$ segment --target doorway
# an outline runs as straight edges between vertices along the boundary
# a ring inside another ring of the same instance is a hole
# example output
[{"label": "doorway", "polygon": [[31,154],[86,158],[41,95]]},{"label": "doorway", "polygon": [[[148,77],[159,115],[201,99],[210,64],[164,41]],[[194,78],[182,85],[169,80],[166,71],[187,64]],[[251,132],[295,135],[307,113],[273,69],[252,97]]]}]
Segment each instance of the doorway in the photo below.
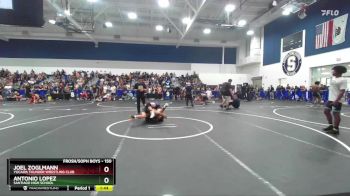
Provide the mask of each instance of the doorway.
[{"label": "doorway", "polygon": [[278,79],[278,81],[280,86],[285,86],[283,87],[287,86],[287,79],[285,78],[282,78]]},{"label": "doorway", "polygon": [[262,86],[262,77],[255,77],[251,78],[251,79],[253,83],[253,87],[261,88]]}]

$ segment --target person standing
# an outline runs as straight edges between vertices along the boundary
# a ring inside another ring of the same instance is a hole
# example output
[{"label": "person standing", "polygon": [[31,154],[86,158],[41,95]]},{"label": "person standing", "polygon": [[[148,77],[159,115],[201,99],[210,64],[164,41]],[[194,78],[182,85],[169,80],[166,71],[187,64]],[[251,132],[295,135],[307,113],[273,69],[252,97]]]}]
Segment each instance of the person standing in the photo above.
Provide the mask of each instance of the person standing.
[{"label": "person standing", "polygon": [[[342,105],[341,100],[344,95],[345,91],[347,87],[347,81],[342,75],[347,72],[347,71],[346,67],[342,66],[336,66],[332,68],[332,75],[334,76],[331,80],[331,81],[329,89],[329,96],[328,101],[325,108],[324,113],[326,117],[329,124],[329,126],[328,127],[323,129],[325,131],[330,134],[339,134],[339,125],[341,120],[340,115]],[[332,119],[331,109],[333,114],[333,118]]]},{"label": "person standing", "polygon": [[271,84],[269,94],[270,100],[274,100],[274,95],[275,91],[274,93],[274,88]]},{"label": "person standing", "polygon": [[192,93],[193,89],[190,82],[187,82],[186,85],[185,90],[185,94],[186,106],[188,106],[188,102],[190,101],[191,102],[191,106],[194,107],[193,100],[193,95]]},{"label": "person standing", "polygon": [[232,83],[232,79],[229,79],[228,82],[223,83],[221,91],[222,99],[223,100],[221,106],[221,107],[226,109],[227,111],[229,108],[230,102],[232,102],[231,96],[234,94],[233,89],[231,83]]},{"label": "person standing", "polygon": [[140,103],[142,100],[142,104],[145,105],[145,93],[147,89],[147,88],[142,78],[140,78],[136,84],[135,82],[134,89],[136,90],[137,106],[137,111],[139,115],[141,112]]},{"label": "person standing", "polygon": [[321,104],[321,99],[320,88],[319,84],[320,86],[320,82],[318,81],[317,80],[311,88],[312,89],[313,103],[316,104]]}]

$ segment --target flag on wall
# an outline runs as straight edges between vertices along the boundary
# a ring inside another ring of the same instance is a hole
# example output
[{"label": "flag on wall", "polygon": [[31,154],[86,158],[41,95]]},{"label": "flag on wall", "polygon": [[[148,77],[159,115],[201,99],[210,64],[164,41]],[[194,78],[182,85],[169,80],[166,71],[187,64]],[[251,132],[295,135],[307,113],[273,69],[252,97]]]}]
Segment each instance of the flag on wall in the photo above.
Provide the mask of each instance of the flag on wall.
[{"label": "flag on wall", "polygon": [[348,14],[344,14],[346,15],[343,15],[334,19],[333,26],[334,30],[333,37],[333,45],[341,44],[341,43],[345,42],[346,26],[347,26]]},{"label": "flag on wall", "polygon": [[346,14],[331,20],[323,23],[316,26],[316,30],[315,47],[317,49],[335,45],[345,42],[346,27],[347,25],[348,14]]}]

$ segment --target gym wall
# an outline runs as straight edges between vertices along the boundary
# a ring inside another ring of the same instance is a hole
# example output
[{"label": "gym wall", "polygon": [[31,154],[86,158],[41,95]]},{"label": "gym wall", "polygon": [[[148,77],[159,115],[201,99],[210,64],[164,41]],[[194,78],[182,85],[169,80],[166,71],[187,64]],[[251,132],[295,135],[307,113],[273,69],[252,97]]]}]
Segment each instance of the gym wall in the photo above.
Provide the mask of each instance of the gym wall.
[{"label": "gym wall", "polygon": [[70,41],[36,40],[18,40],[0,41],[0,67],[6,68],[12,71],[21,71],[34,69],[36,71],[44,71],[50,73],[59,69],[64,69],[69,72],[75,70],[81,70],[109,72],[118,74],[136,71],[143,71],[160,73],[173,72],[180,74],[196,72],[197,73],[234,73],[236,61],[236,48],[208,47],[199,47],[183,46],[177,49],[175,46],[165,45],[132,44],[118,43],[100,43],[97,49],[92,42]]},{"label": "gym wall", "polygon": [[[266,88],[271,85],[275,86],[281,84],[283,85],[288,84],[295,86],[305,85],[308,88],[311,84],[311,68],[328,65],[333,65],[343,63],[350,63],[350,59],[349,55],[350,51],[350,27],[349,18],[347,23],[346,40],[345,42],[341,44],[320,49],[315,49],[315,29],[317,25],[336,17],[338,16],[322,16],[321,10],[329,10],[336,9],[340,11],[339,16],[350,12],[349,1],[340,0],[335,3],[330,0],[321,0],[309,7],[307,11],[307,17],[302,20],[295,15],[291,15],[286,17],[282,17],[265,26],[263,44],[264,48],[263,53],[263,62],[259,69],[262,78],[263,87]],[[289,76],[284,73],[282,67],[282,61],[286,54],[287,53],[282,53],[282,48],[281,39],[286,36],[293,34],[304,29],[303,47],[298,49],[300,54],[302,55],[302,63],[299,72],[292,76]],[[281,31],[276,31],[277,28]]]}]

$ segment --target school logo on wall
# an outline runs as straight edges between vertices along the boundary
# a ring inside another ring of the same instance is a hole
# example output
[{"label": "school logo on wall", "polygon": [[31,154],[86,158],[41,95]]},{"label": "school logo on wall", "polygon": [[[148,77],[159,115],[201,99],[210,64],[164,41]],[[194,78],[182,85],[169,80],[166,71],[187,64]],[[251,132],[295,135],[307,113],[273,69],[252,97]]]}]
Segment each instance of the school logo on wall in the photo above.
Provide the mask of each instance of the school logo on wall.
[{"label": "school logo on wall", "polygon": [[291,52],[290,52],[285,56],[283,60],[282,65],[283,70],[286,75],[291,76],[295,75],[300,69],[302,63],[302,59],[300,54],[298,52],[294,51],[293,51]]}]

